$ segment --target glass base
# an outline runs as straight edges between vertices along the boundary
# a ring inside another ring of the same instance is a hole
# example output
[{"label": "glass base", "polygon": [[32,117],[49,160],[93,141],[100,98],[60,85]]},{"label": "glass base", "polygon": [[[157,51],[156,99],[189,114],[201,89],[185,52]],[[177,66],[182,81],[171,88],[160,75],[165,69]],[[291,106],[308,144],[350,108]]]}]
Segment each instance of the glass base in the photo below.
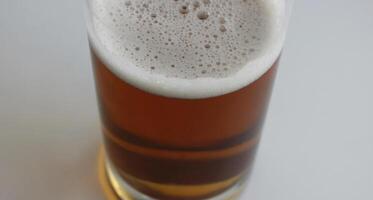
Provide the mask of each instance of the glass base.
[{"label": "glass base", "polygon": [[[125,181],[120,177],[116,170],[112,167],[110,163],[106,157],[104,148],[101,148],[99,155],[99,161],[98,166],[100,183],[105,195],[107,200],[162,200],[160,199],[156,199],[152,197],[146,195],[137,190],[131,186]],[[238,180],[235,185],[232,186],[224,192],[214,197],[207,198],[203,200],[238,200],[240,195],[245,187],[246,183],[246,178],[241,178],[241,180]]]}]

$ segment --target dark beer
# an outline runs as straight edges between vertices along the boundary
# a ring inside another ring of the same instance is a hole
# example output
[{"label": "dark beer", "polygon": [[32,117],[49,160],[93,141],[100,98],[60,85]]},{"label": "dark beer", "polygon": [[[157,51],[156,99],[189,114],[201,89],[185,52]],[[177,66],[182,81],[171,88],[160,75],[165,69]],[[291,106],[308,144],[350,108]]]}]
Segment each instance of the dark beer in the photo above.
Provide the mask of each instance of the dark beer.
[{"label": "dark beer", "polygon": [[142,0],[123,1],[113,0],[107,1],[95,0],[91,8],[95,14],[90,32],[91,51],[106,151],[108,161],[109,171],[115,171],[118,177],[135,190],[152,198],[164,200],[197,200],[215,197],[246,180],[252,166],[272,89],[282,43],[281,34],[277,35],[270,6],[258,0],[175,1],[165,0],[157,2]]}]

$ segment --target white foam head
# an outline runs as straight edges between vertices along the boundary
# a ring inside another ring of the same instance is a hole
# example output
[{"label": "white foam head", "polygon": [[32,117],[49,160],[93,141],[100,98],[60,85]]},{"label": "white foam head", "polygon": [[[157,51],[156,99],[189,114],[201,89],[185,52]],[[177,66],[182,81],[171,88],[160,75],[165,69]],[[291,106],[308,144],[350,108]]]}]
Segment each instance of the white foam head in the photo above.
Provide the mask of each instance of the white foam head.
[{"label": "white foam head", "polygon": [[283,1],[271,0],[158,0],[94,0],[91,5],[92,17],[90,22],[89,33],[90,39],[96,53],[114,73],[125,81],[139,88],[152,93],[164,96],[180,98],[204,98],[222,95],[239,89],[256,80],[270,68],[280,53],[285,33],[285,15]]}]

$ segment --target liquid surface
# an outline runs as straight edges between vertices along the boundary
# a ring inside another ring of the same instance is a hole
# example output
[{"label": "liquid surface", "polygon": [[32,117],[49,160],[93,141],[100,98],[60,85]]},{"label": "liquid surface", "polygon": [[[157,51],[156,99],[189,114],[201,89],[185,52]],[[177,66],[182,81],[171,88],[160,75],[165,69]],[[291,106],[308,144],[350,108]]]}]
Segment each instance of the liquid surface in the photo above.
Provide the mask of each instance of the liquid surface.
[{"label": "liquid surface", "polygon": [[136,66],[152,73],[156,73],[171,77],[179,77],[187,79],[192,79],[202,77],[212,77],[217,78],[226,77],[238,71],[248,62],[257,56],[263,48],[268,34],[268,24],[264,6],[258,1],[245,1],[241,0],[231,1],[222,0],[208,1],[181,1],[167,0],[154,2],[149,0],[137,1],[119,1],[111,0],[109,4],[107,0],[102,2],[96,1],[95,9],[103,21],[95,23],[96,29],[103,43],[112,54],[129,58]]},{"label": "liquid surface", "polygon": [[93,12],[91,38],[93,45],[116,74],[133,85],[150,92],[166,96],[196,98],[215,96],[234,91],[254,81],[267,71],[279,54],[280,49],[276,39],[281,38],[281,34],[276,33],[276,13],[278,9],[274,3],[266,3],[272,1],[246,0],[161,0],[157,1],[143,0],[94,0],[90,6]]}]

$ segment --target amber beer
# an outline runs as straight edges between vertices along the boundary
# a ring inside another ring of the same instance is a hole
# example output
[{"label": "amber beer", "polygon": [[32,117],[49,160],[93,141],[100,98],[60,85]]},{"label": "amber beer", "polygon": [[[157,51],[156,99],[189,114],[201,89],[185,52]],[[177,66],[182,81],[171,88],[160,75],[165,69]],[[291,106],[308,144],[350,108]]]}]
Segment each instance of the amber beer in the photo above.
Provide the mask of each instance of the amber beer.
[{"label": "amber beer", "polygon": [[112,73],[98,57],[92,52],[96,82],[106,148],[110,160],[117,169],[120,175],[134,187],[144,193],[160,199],[177,199],[176,197],[183,199],[212,196],[221,192],[233,185],[242,178],[250,171],[258,144],[276,72],[277,62],[259,79],[246,87],[235,92],[217,97],[195,100],[171,98],[164,97],[145,92],[127,83]]},{"label": "amber beer", "polygon": [[204,199],[225,200],[235,195],[246,181],[252,166],[270,98],[284,36],[281,14],[284,7],[279,1],[265,0],[260,1],[254,0],[191,0],[179,1],[161,0],[157,1],[139,0],[91,0],[89,6],[92,15],[89,24],[89,32],[93,65],[107,158],[107,171],[115,190],[125,190],[135,199],[184,200],[200,200]]}]

